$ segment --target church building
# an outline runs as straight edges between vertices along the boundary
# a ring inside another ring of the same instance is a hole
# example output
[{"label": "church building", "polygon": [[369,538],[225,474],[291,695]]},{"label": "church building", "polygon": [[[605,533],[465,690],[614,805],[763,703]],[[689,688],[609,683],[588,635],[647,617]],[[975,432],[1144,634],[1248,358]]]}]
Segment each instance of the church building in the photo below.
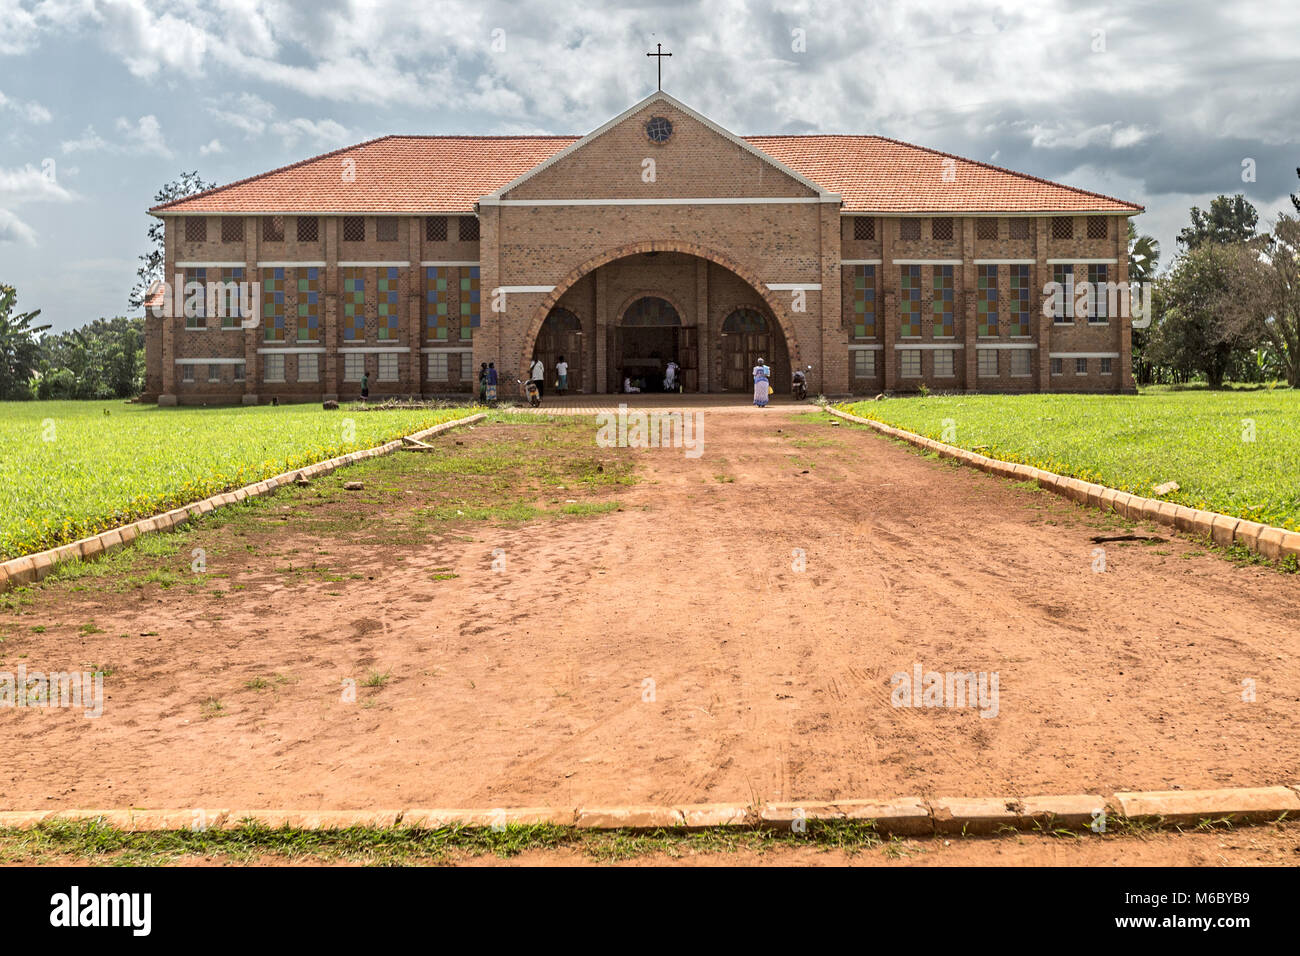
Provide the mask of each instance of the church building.
[{"label": "church building", "polygon": [[[614,393],[630,380],[651,392],[660,387],[667,362],[678,363],[686,392],[750,394],[750,369],[761,356],[771,367],[777,392],[787,391],[792,369],[811,366],[809,391],[830,396],[918,391],[1132,391],[1130,313],[1088,290],[1128,282],[1127,221],[1141,206],[875,135],[737,136],[659,91],[585,136],[385,136],[152,208],[165,224],[166,279],[146,310],[147,397],[164,404],[355,399],[367,372],[371,397],[469,394],[482,363],[496,363],[503,396],[512,396],[535,355],[545,363],[550,388],[559,356],[568,362],[570,393]],[[187,309],[179,288],[234,288],[247,288],[243,313],[208,293]]]}]

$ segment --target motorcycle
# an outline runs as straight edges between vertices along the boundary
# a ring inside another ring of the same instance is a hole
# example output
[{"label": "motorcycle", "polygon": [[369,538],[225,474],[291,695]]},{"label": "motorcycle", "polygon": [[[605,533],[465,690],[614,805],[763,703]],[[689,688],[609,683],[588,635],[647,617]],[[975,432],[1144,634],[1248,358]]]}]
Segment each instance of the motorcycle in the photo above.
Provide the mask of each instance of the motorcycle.
[{"label": "motorcycle", "polygon": [[792,395],[795,400],[800,401],[807,399],[807,377],[806,372],[812,371],[812,366],[808,365],[806,369],[798,369],[793,372],[792,379]]},{"label": "motorcycle", "polygon": [[540,392],[535,381],[531,380],[526,381],[520,380],[516,380],[523,388],[524,392],[529,403],[534,408],[539,406],[541,401]]}]

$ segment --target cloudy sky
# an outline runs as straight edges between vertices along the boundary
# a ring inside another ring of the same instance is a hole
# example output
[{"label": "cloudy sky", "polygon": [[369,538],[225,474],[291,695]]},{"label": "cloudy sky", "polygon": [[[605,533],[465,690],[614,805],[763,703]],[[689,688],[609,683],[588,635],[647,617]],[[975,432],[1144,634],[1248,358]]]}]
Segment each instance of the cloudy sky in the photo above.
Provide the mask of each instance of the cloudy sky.
[{"label": "cloudy sky", "polygon": [[1058,0],[860,3],[651,0],[622,7],[562,1],[523,3],[474,0],[0,0],[0,280],[18,286],[21,303],[63,330],[107,315],[124,314],[156,189],[186,169],[223,183],[384,133],[586,133],[654,90],[654,65],[643,54],[659,41],[669,50],[664,88],[736,133],[865,132],[895,137],[1138,202],[1148,207],[1138,226],[1160,238],[1167,260],[1188,210],[1220,193],[1245,192],[1266,217],[1291,206],[1286,195],[1300,187],[1300,6],[1275,0],[1085,3]]}]

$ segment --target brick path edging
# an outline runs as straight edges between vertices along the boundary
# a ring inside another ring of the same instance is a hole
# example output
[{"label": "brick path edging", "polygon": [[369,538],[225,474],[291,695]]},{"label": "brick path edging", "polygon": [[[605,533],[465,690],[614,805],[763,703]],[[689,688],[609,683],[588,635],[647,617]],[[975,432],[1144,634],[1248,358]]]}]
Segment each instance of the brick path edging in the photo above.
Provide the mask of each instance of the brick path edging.
[{"label": "brick path edging", "polygon": [[579,829],[606,830],[618,829],[793,828],[809,821],[872,821],[878,833],[899,835],[988,834],[1011,830],[1094,829],[1104,811],[1109,831],[1119,819],[1159,826],[1197,825],[1203,821],[1250,823],[1275,821],[1300,814],[1300,785],[1207,790],[1116,792],[1108,799],[1098,794],[1052,795],[1021,797],[905,797],[890,799],[768,803],[760,805],[729,803],[622,807],[364,810],[267,810],[204,808],[162,809],[0,811],[0,829],[30,829],[52,821],[96,822],[125,831],[173,831],[210,828],[234,829],[249,823],[275,828],[325,830],[357,827],[435,829],[458,827],[477,829],[513,824],[548,824]]},{"label": "brick path edging", "polygon": [[1210,538],[1219,547],[1240,545],[1275,562],[1289,556],[1300,558],[1300,533],[1152,498],[1147,498],[1018,463],[1012,463],[981,455],[872,420],[851,414],[828,405],[825,410],[839,418],[868,426],[880,433],[935,452],[941,457],[953,459],[999,477],[1022,481],[1036,481],[1039,487],[1081,504],[1113,512],[1134,521],[1151,521],[1185,532]]},{"label": "brick path edging", "polygon": [[[314,478],[351,463],[392,453],[404,444],[404,439],[400,438],[375,447],[361,450],[296,469],[150,517],[55,548],[16,558],[0,563],[0,594],[12,587],[34,583],[44,578],[57,566],[67,561],[96,559],[130,543],[143,534],[168,530],[185,524],[192,518],[208,513],[219,507],[268,493],[301,477]],[[485,413],[477,413],[467,417],[437,424],[406,437],[418,441],[444,431],[479,421],[486,417]]]}]

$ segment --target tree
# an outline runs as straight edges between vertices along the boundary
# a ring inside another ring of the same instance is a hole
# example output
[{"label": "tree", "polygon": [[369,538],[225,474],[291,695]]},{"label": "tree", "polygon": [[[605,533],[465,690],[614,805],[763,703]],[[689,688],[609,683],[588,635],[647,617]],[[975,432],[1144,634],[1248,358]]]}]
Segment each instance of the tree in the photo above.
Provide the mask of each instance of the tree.
[{"label": "tree", "polygon": [[99,319],[79,329],[45,337],[41,341],[41,375],[37,390],[38,398],[73,398],[80,399],[129,397],[139,393],[143,384],[143,318],[119,318]]},{"label": "tree", "polygon": [[[1300,192],[1289,195],[1291,200],[1298,213],[1300,213]],[[1296,167],[1297,176],[1300,177],[1300,167]]]},{"label": "tree", "polygon": [[17,293],[15,287],[0,284],[0,399],[26,399],[32,397],[30,383],[38,367],[40,349],[36,335],[49,329],[49,325],[33,326],[33,320],[40,315],[40,310],[15,314],[17,306]]},{"label": "tree", "polygon": [[1247,241],[1255,237],[1258,214],[1254,206],[1240,194],[1231,197],[1221,195],[1213,199],[1208,213],[1194,206],[1190,211],[1191,225],[1181,230],[1177,239],[1179,247],[1187,252],[1207,241],[1223,245]]},{"label": "tree", "polygon": [[1159,281],[1160,320],[1151,331],[1148,350],[1150,360],[1168,366],[1179,375],[1203,374],[1213,388],[1221,387],[1226,375],[1259,340],[1258,326],[1242,308],[1240,304],[1242,260],[1253,252],[1250,246],[1202,242],[1177,259],[1171,271]]},{"label": "tree", "polygon": [[1147,282],[1152,280],[1155,276],[1161,251],[1159,242],[1151,235],[1139,235],[1133,222],[1128,220],[1129,275],[1130,281]]},{"label": "tree", "polygon": [[[165,278],[162,273],[165,265],[164,224],[161,219],[151,217],[151,224],[146,233],[151,247],[148,253],[138,257],[142,263],[137,273],[137,281],[129,295],[129,307],[134,309],[142,306],[150,288],[154,283]],[[154,196],[155,205],[175,200],[212,188],[215,184],[204,181],[197,171],[181,172],[179,177],[163,186]]]},{"label": "tree", "polygon": [[1300,386],[1300,219],[1282,213],[1274,225],[1269,242],[1252,244],[1240,262],[1240,293],[1233,297],[1234,307],[1246,316],[1265,346],[1260,358],[1270,359],[1280,367],[1289,385]]}]

